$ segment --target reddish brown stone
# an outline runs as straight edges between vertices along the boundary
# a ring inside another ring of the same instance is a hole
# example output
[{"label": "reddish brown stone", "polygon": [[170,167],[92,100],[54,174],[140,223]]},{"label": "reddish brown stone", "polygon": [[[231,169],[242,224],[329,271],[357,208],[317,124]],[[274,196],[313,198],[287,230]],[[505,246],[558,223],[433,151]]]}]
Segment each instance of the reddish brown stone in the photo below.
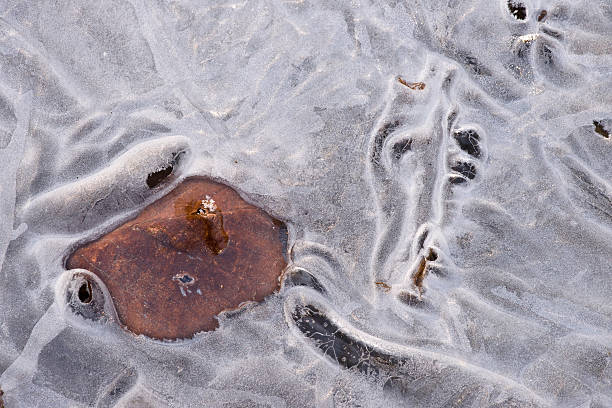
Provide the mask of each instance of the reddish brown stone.
[{"label": "reddish brown stone", "polygon": [[197,332],[213,330],[219,325],[214,317],[222,311],[234,309],[246,301],[260,301],[278,289],[280,276],[286,265],[284,257],[286,232],[283,224],[260,209],[246,202],[231,188],[204,178],[191,178],[184,181],[171,192],[146,208],[134,219],[125,223],[97,240],[79,248],[67,258],[67,268],[83,268],[97,274],[108,288],[121,322],[131,332],[159,339],[190,338]]}]

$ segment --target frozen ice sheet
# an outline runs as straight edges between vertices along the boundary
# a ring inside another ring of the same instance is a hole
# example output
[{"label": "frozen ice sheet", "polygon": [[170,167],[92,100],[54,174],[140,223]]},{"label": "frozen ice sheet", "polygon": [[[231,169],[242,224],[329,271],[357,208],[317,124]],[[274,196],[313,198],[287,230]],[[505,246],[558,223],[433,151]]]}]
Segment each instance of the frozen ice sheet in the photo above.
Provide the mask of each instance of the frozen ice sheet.
[{"label": "frozen ice sheet", "polygon": [[[612,2],[515,0],[475,1],[164,1],[1,1],[0,10],[0,382],[6,407],[230,407],[523,406],[612,407],[612,93]],[[76,272],[65,269],[65,256],[77,245],[106,233],[191,175],[207,175],[235,187],[248,200],[288,223],[291,258],[282,290],[260,304],[220,316],[220,328],[183,341],[163,342],[129,334],[118,327],[109,295],[100,281],[101,310],[76,310],[65,295]],[[147,176],[172,164],[176,178],[151,188]]]}]

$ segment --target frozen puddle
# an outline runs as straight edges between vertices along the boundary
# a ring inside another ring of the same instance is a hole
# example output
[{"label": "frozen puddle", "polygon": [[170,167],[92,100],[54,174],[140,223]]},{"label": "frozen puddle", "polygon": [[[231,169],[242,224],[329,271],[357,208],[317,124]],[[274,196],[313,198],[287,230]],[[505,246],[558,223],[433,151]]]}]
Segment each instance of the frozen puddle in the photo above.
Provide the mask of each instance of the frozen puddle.
[{"label": "frozen puddle", "polygon": [[389,0],[366,3],[336,1],[168,2],[149,3],[137,0],[22,4],[12,1],[0,6],[0,158],[3,169],[0,189],[0,399],[6,407],[305,407],[472,406],[612,407],[612,284],[610,266],[612,247],[612,45],[612,6],[606,2],[470,1],[409,3]]}]

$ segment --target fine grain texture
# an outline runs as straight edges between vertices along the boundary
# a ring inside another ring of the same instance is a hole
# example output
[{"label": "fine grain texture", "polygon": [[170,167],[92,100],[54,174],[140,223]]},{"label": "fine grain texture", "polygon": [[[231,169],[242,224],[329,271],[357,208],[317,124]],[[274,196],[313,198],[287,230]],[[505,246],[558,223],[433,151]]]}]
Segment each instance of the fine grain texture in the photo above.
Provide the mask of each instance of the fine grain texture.
[{"label": "fine grain texture", "polygon": [[435,407],[612,407],[612,101],[612,0],[455,0],[449,1],[349,0],[128,0],[0,0],[0,301],[0,386],[5,407],[177,408],[208,407],[340,408]]},{"label": "fine grain texture", "polygon": [[[287,233],[282,223],[244,200],[231,188],[204,178],[189,178],[170,193],[146,208],[138,216],[98,239],[77,249],[67,260],[67,267],[87,269],[99,276],[108,288],[122,324],[133,333],[160,339],[188,338],[201,331],[213,330],[219,325],[215,317],[222,311],[234,309],[244,302],[252,301],[259,302],[278,289],[280,275],[285,267],[283,241],[281,234]],[[86,302],[88,298],[85,293],[81,299]]]}]

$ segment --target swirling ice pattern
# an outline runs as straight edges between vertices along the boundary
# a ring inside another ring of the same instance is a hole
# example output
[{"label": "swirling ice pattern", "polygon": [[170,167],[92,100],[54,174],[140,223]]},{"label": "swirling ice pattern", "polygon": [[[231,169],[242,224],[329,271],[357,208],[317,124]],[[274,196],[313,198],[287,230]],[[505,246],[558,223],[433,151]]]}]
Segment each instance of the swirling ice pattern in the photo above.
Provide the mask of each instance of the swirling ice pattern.
[{"label": "swirling ice pattern", "polygon": [[[331,1],[157,2],[0,2],[0,157],[2,161],[0,243],[0,388],[5,406],[186,407],[195,406],[522,406],[610,406],[612,328],[610,257],[612,250],[612,154],[611,139],[612,7],[609,3],[522,0],[425,2],[379,1],[364,4]],[[227,182],[271,214],[288,222],[291,262],[283,279],[283,290],[261,304],[219,316],[220,328],[189,340],[169,343],[129,335],[119,328],[109,292],[92,271],[64,269],[65,256],[77,245],[114,228],[190,175],[207,175]]]}]

